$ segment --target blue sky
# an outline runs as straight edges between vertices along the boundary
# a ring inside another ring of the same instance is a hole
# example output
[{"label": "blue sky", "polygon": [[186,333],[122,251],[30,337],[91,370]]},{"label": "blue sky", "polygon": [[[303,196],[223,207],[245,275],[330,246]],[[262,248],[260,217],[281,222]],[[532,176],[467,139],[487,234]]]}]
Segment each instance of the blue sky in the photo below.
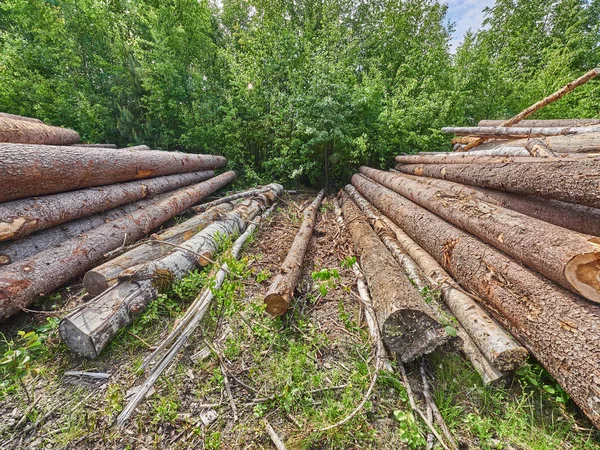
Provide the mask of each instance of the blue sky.
[{"label": "blue sky", "polygon": [[465,33],[470,29],[475,31],[481,27],[484,18],[483,9],[494,5],[495,1],[491,0],[478,1],[476,0],[447,0],[448,8],[448,12],[447,19],[455,23],[455,29],[454,38],[451,43],[453,52],[462,40]]}]

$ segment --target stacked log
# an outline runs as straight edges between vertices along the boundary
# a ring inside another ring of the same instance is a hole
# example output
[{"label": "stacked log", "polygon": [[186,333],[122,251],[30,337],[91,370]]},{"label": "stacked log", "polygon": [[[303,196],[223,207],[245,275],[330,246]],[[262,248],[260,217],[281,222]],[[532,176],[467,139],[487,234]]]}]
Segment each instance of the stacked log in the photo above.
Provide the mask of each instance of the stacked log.
[{"label": "stacked log", "polygon": [[30,144],[65,145],[76,144],[80,139],[79,134],[74,130],[47,125],[36,119],[2,113],[0,116],[0,142]]}]

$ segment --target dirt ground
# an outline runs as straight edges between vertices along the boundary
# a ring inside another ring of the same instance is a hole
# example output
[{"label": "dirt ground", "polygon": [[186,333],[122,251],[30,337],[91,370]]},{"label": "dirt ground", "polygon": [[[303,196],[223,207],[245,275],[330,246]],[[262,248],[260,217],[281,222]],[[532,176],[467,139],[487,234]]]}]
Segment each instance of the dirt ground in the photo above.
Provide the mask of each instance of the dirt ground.
[{"label": "dirt ground", "polygon": [[[125,427],[119,428],[113,423],[127,401],[128,393],[147,378],[139,368],[154,346],[167,336],[177,319],[210,278],[211,267],[189,277],[147,311],[129,328],[123,331],[98,359],[89,362],[72,354],[60,341],[55,330],[49,332],[44,351],[33,363],[39,372],[24,378],[31,402],[18,386],[1,401],[0,449],[110,448],[129,449],[173,448],[224,449],[269,449],[275,447],[265,428],[269,423],[288,448],[373,448],[384,449],[425,448],[427,428],[411,414],[406,391],[398,373],[381,373],[376,388],[364,407],[342,426],[323,430],[354,413],[373,377],[374,347],[364,326],[364,312],[356,294],[355,277],[350,267],[354,251],[336,220],[331,195],[323,202],[291,310],[282,318],[272,318],[264,312],[263,298],[271,279],[280,266],[299,227],[302,209],[313,199],[313,192],[294,196],[286,195],[273,215],[265,219],[237,265],[229,261],[232,274],[218,292],[210,310],[191,340],[161,377]],[[560,407],[550,406],[535,410],[547,402],[542,393],[531,392],[517,382],[505,390],[489,392],[460,354],[449,352],[431,356],[426,363],[435,397],[461,448],[597,448],[594,432],[574,430],[583,419],[560,413]],[[38,328],[47,322],[47,314],[27,314],[13,319],[0,328],[7,340],[17,339],[17,330]],[[67,310],[88,299],[77,282],[48,302]],[[63,375],[68,369],[111,374],[107,381]],[[562,419],[561,428],[549,428]]]}]

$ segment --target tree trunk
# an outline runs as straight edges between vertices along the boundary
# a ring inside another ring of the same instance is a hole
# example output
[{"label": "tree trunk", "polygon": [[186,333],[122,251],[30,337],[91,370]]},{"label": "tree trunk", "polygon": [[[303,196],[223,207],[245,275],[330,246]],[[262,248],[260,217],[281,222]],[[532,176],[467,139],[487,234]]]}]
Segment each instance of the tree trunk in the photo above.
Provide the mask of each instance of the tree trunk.
[{"label": "tree trunk", "polygon": [[[580,127],[600,125],[600,119],[595,119],[549,119],[527,120],[523,120],[519,122],[519,125],[523,127]],[[478,124],[479,127],[495,127],[502,126],[506,122],[503,120],[481,120]]]},{"label": "tree trunk", "polygon": [[448,341],[450,337],[443,326],[437,321],[433,312],[415,288],[367,222],[357,206],[352,200],[346,200],[342,206],[345,222],[368,284],[383,340],[390,350],[398,355],[402,362],[406,363],[431,352]]},{"label": "tree trunk", "polygon": [[418,177],[381,171],[361,166],[359,171],[364,175],[427,209],[460,228],[476,236],[570,290],[594,302],[600,302],[600,238],[573,232],[468,195],[461,194],[461,187],[449,182],[441,182],[434,186],[422,181]]},{"label": "tree trunk", "polygon": [[160,225],[235,179],[235,172],[227,172],[207,181],[175,191],[163,200],[135,212],[93,229],[79,237],[69,239],[56,248],[50,248],[22,261],[10,265],[0,269],[0,320],[13,315],[43,295],[47,295],[71,279],[83,273],[95,265],[109,252],[125,244],[135,242]]},{"label": "tree trunk", "polygon": [[116,149],[118,148],[116,144],[105,143],[87,144],[77,143],[79,144],[71,144],[71,146],[73,146],[85,148],[107,148]]},{"label": "tree trunk", "polygon": [[83,279],[85,289],[90,294],[95,296],[100,294],[117,282],[119,275],[125,270],[162,257],[172,252],[175,247],[167,245],[161,245],[160,242],[166,242],[178,245],[190,238],[216,220],[223,214],[233,209],[233,204],[225,203],[215,207],[208,211],[185,221],[156,235],[153,235],[151,241],[140,245],[105,263],[87,272]]},{"label": "tree trunk", "polygon": [[6,113],[0,113],[0,118],[6,118],[15,120],[19,120],[31,122],[36,123],[43,124],[43,121],[39,120],[40,119],[33,118],[17,115]]},{"label": "tree trunk", "polygon": [[[572,154],[583,153],[595,153],[600,152],[600,133],[588,133],[586,134],[563,136],[550,136],[543,138],[543,141],[549,149],[557,153],[568,153]],[[482,150],[497,149],[507,147],[512,147],[517,146],[524,147],[529,139],[523,138],[522,139],[502,140],[495,140],[485,143],[477,148]]]},{"label": "tree trunk", "polygon": [[476,154],[479,151],[473,151],[457,153],[434,154],[430,155],[424,153],[416,155],[399,155],[395,157],[395,161],[400,164],[497,164],[537,163],[546,159],[548,163],[560,162],[567,163],[578,163],[584,161],[590,161],[596,155],[578,154],[557,154],[556,158],[540,158],[532,155],[524,148],[522,149],[528,154],[521,156],[487,155]]},{"label": "tree trunk", "polygon": [[17,239],[36,231],[44,229],[82,217],[104,211],[162,193],[170,191],[206,180],[214,176],[214,171],[204,171],[183,174],[179,174],[100,187],[91,188],[39,197],[28,198],[0,204],[0,240]]},{"label": "tree trunk", "polygon": [[181,245],[181,247],[162,258],[144,265],[131,274],[128,281],[120,281],[118,285],[90,301],[84,308],[68,315],[60,322],[59,331],[62,339],[73,352],[89,358],[95,358],[117,334],[120,329],[130,324],[135,316],[145,309],[148,304],[175,281],[182,278],[199,263],[197,254],[213,251],[220,236],[231,236],[244,230],[249,222],[268,205],[263,202],[269,198],[265,196],[249,200],[231,212],[222,220],[213,223]]},{"label": "tree trunk", "polygon": [[121,149],[96,149],[65,146],[42,146],[11,144],[0,144],[0,202],[8,201],[26,197],[42,195],[145,178],[219,168],[227,163],[225,157],[213,155],[198,155],[159,151],[140,151],[128,152]]},{"label": "tree trunk", "polygon": [[[345,189],[353,200],[357,203],[373,224],[380,223],[395,235],[395,245],[404,256],[403,260],[409,260],[417,269],[412,276],[406,272],[419,289],[423,288],[419,285],[428,285],[435,288],[439,288],[445,303],[453,314],[468,333],[486,358],[500,371],[508,371],[515,370],[522,366],[526,361],[528,353],[478,305],[476,301],[459,289],[447,272],[429,255],[396,225],[376,210],[353,186],[349,185]],[[486,376],[490,376],[489,371],[485,371]],[[425,282],[426,277],[430,282]]]},{"label": "tree trunk", "polygon": [[600,132],[600,126],[591,126],[589,127],[543,127],[539,128],[515,127],[443,127],[441,132],[448,133],[453,133],[459,136],[464,136],[475,137],[475,139],[514,138],[540,136],[575,135],[579,134],[596,133]]},{"label": "tree trunk", "polygon": [[600,190],[598,190],[598,176],[600,165],[600,158],[589,158],[573,161],[558,161],[548,158],[533,158],[534,161],[503,163],[475,164],[463,164],[397,165],[396,169],[403,173],[449,180],[461,183],[517,193],[526,194],[599,208],[600,204]]},{"label": "tree trunk", "polygon": [[4,114],[0,116],[0,142],[28,144],[61,145],[69,145],[79,142],[80,138],[76,131],[70,129],[51,126],[31,119],[15,118]]},{"label": "tree trunk", "polygon": [[600,307],[585,300],[561,288],[535,272],[524,267],[501,252],[462,231],[396,193],[365,178],[355,176],[352,181],[358,191],[399,226],[459,282],[482,299],[486,307],[500,323],[528,349],[561,385],[584,411],[596,426],[600,427],[600,324]]},{"label": "tree trunk", "polygon": [[285,259],[280,268],[279,272],[271,283],[264,300],[266,307],[266,312],[274,316],[279,316],[285,313],[288,309],[294,295],[294,291],[301,273],[301,269],[303,261],[311,239],[319,207],[325,195],[325,191],[321,190],[310,206],[305,209],[303,215],[303,220],[300,228]]},{"label": "tree trunk", "polygon": [[69,239],[81,236],[85,232],[136,211],[145,209],[150,205],[169,197],[169,193],[158,195],[152,199],[144,200],[113,209],[103,213],[96,214],[69,222],[44,230],[37,232],[15,241],[0,242],[0,266],[23,260],[35,254],[48,249],[56,247],[63,242]]},{"label": "tree trunk", "polygon": [[270,184],[261,188],[250,189],[227,196],[218,199],[210,202],[199,205],[193,207],[192,210],[197,213],[201,213],[212,207],[213,207],[222,203],[228,203],[238,199],[250,197],[262,193],[264,193],[275,190],[278,191],[280,184]]}]

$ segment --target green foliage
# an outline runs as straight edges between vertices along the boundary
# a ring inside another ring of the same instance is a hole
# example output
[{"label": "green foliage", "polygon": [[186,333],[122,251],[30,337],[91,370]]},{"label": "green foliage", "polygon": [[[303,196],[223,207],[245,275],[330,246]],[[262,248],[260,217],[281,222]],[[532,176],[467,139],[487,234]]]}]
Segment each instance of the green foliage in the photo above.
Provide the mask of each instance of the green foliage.
[{"label": "green foliage", "polygon": [[318,290],[322,297],[325,297],[330,289],[334,289],[336,287],[340,277],[338,269],[329,269],[325,268],[318,271],[312,272],[311,276],[314,281],[319,281],[318,286]]}]

